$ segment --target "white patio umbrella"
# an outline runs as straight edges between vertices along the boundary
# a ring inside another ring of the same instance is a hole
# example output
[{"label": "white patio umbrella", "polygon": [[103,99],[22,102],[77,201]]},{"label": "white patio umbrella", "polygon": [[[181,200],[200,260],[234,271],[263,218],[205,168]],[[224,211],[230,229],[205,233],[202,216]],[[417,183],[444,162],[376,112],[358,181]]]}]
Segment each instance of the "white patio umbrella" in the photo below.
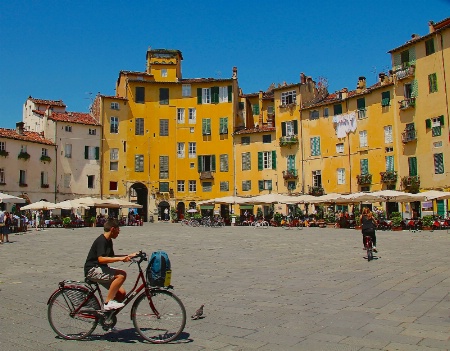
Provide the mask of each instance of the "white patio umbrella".
[{"label": "white patio umbrella", "polygon": [[198,205],[209,204],[217,203],[218,204],[236,204],[245,203],[243,202],[249,199],[249,198],[242,197],[238,196],[227,196],[223,197],[215,198],[198,202]]},{"label": "white patio umbrella", "polygon": [[55,208],[58,209],[71,209],[82,208],[87,209],[90,207],[86,205],[76,202],[73,200],[66,200],[55,204]]},{"label": "white patio umbrella", "polygon": [[345,195],[341,195],[339,199],[335,202],[344,204],[349,203],[351,204],[364,202],[368,203],[379,202],[383,200],[381,197],[377,196],[372,193],[361,192],[355,193]]},{"label": "white patio umbrella", "polygon": [[[117,205],[118,207],[123,208],[142,208],[143,206],[137,203],[132,202],[122,199],[104,199],[101,201],[104,201],[104,205],[111,204],[115,206]],[[99,206],[97,207],[101,207],[103,206]]]},{"label": "white patio umbrella", "polygon": [[302,194],[304,195],[293,196],[289,196],[289,198],[283,203],[290,204],[299,204],[310,203],[318,197],[307,194]]},{"label": "white patio umbrella", "polygon": [[316,197],[315,197],[308,202],[314,204],[327,203],[336,203],[337,201],[342,195],[337,193],[332,193],[324,195]]},{"label": "white patio umbrella", "polygon": [[272,194],[266,194],[247,198],[240,203],[247,204],[270,204],[282,202],[288,198],[288,197],[289,196],[280,194],[274,193],[270,193]]},{"label": "white patio umbrella", "polygon": [[40,201],[21,207],[21,210],[48,210],[55,209],[55,203],[53,203],[45,201]]},{"label": "white patio umbrella", "polygon": [[436,200],[449,199],[450,197],[450,192],[441,191],[433,190],[429,190],[431,191],[427,191],[416,194],[416,195],[423,196],[427,199],[425,200]]},{"label": "white patio umbrella", "polygon": [[378,191],[371,193],[373,195],[381,198],[383,202],[404,202],[417,201],[421,201],[425,200],[425,196],[423,196],[420,194],[413,194],[399,191],[391,190],[380,190],[382,191]]},{"label": "white patio umbrella", "polygon": [[11,195],[5,193],[1,193],[0,191],[0,203],[25,203],[26,201],[25,199]]}]

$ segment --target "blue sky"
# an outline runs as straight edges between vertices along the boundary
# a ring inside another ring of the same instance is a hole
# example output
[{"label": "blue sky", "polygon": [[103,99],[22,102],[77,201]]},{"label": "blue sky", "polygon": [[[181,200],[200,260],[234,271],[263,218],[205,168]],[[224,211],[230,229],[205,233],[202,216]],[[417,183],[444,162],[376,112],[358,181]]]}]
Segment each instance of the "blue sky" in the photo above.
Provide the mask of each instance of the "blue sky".
[{"label": "blue sky", "polygon": [[70,111],[87,112],[92,98],[98,92],[114,96],[115,83],[120,70],[144,71],[147,47],[180,50],[183,54],[183,78],[209,77],[218,78],[231,78],[232,66],[237,66],[239,83],[245,93],[266,90],[271,83],[298,83],[300,71],[316,79],[323,77],[327,78],[330,92],[346,87],[355,89],[358,76],[366,76],[368,85],[375,83],[378,73],[390,69],[390,55],[386,52],[401,45],[411,38],[411,34],[427,35],[429,19],[437,22],[450,16],[450,0],[370,1],[266,1],[204,0],[90,1],[34,1],[0,1],[0,96],[2,107],[0,114],[0,127],[15,128],[15,122],[22,120],[22,106],[29,95],[42,99],[63,100]]}]

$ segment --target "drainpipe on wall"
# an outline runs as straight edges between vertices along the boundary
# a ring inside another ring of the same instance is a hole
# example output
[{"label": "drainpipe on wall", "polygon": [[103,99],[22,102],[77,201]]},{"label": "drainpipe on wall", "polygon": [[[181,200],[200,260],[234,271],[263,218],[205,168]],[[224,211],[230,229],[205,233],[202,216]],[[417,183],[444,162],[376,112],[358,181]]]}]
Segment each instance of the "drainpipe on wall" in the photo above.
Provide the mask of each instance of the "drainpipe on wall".
[{"label": "drainpipe on wall", "polygon": [[58,172],[58,153],[57,134],[57,121],[55,121],[54,144],[55,142],[55,168],[54,195],[54,202],[57,203],[57,188]]}]

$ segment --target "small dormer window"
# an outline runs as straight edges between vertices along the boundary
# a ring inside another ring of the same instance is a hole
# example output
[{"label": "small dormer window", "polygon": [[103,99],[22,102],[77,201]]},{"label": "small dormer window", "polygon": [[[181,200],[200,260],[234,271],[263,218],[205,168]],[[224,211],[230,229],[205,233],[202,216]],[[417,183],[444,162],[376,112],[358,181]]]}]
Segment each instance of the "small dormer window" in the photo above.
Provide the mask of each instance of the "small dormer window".
[{"label": "small dormer window", "polygon": [[165,77],[163,78],[167,77],[167,69],[161,69],[161,77]]},{"label": "small dormer window", "polygon": [[72,126],[68,125],[67,124],[64,128],[66,132],[72,132]]}]

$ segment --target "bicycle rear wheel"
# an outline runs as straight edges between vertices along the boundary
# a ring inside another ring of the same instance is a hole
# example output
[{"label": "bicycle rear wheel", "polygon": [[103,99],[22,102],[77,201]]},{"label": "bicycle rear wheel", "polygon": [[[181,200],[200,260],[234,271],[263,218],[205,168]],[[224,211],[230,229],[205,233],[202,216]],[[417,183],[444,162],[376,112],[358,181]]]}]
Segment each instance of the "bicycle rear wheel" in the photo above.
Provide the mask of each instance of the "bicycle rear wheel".
[{"label": "bicycle rear wheel", "polygon": [[[184,305],[176,295],[169,291],[156,289],[151,291],[151,302],[149,300],[145,292],[138,297],[132,308],[132,318],[134,326],[140,335],[146,340],[152,343],[167,343],[176,339],[184,329],[186,321],[186,313]],[[157,316],[150,305],[152,302],[158,315]]]},{"label": "bicycle rear wheel", "polygon": [[[98,323],[98,317],[92,314],[86,313],[87,312],[74,314],[73,311],[86,299],[88,292],[80,289],[72,288],[67,288],[59,291],[52,296],[48,305],[48,318],[50,325],[55,332],[64,339],[75,340],[82,339],[92,334]],[[92,311],[101,309],[96,297],[92,296],[83,306],[81,312],[86,308]]]}]

